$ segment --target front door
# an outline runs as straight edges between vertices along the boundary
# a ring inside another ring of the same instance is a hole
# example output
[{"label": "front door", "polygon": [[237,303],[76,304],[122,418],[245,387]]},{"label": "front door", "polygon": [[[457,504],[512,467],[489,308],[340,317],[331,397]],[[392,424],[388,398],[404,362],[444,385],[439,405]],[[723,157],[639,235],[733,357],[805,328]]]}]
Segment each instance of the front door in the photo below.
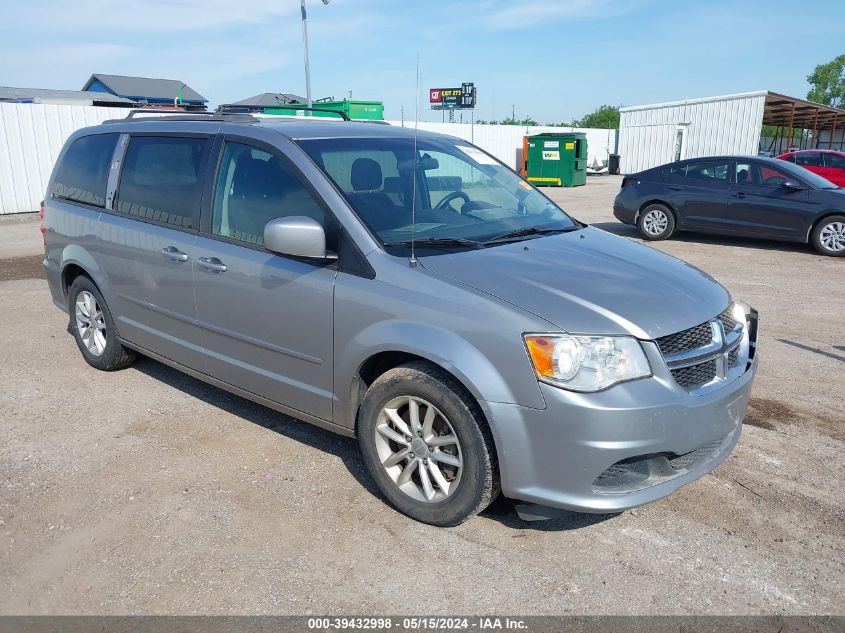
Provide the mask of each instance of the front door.
[{"label": "front door", "polygon": [[222,154],[214,189],[210,226],[195,243],[196,264],[195,287],[198,318],[202,329],[208,373],[239,388],[322,419],[331,420],[333,391],[333,297],[336,272],[335,266],[280,256],[263,249],[263,228],[270,219],[288,216],[309,216],[327,225],[327,213],[280,154],[271,148],[242,140],[224,140]]},{"label": "front door", "polygon": [[207,137],[138,135],[130,137],[122,162],[122,168],[112,212],[101,213],[98,229],[97,258],[116,296],[113,311],[121,337],[131,343],[193,368],[202,370],[201,334],[197,327],[193,285],[194,252],[204,169],[207,163],[210,141]]},{"label": "front door", "polygon": [[773,165],[750,160],[736,160],[735,165],[731,201],[728,209],[727,226],[732,231],[749,233],[762,236],[790,238],[796,239],[806,235],[810,217],[815,212],[811,207],[808,189],[793,189],[784,186],[786,182],[795,179],[791,174]]}]

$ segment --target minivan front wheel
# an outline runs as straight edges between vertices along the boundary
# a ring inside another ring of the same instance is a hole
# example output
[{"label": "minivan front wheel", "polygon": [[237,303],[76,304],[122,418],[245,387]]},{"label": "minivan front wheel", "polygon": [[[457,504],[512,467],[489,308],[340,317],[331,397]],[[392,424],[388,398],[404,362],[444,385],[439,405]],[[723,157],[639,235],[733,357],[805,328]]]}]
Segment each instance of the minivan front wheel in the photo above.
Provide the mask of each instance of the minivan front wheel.
[{"label": "minivan front wheel", "polygon": [[375,380],[365,395],[359,414],[358,429],[359,444],[368,470],[389,502],[401,512],[419,521],[439,526],[454,526],[485,508],[499,492],[496,456],[491,434],[477,405],[452,378],[432,365],[421,362],[412,362],[389,371]]},{"label": "minivan front wheel", "polygon": [[89,278],[80,275],[73,282],[68,292],[68,301],[70,316],[70,330],[86,362],[93,367],[105,371],[111,371],[124,368],[132,364],[136,358],[136,353],[132,350],[125,348],[118,339],[113,319],[99,290]]},{"label": "minivan front wheel", "polygon": [[661,204],[656,203],[647,206],[640,214],[637,220],[637,226],[640,233],[643,238],[650,241],[664,240],[671,236],[675,228],[675,220],[673,212],[667,207]]}]

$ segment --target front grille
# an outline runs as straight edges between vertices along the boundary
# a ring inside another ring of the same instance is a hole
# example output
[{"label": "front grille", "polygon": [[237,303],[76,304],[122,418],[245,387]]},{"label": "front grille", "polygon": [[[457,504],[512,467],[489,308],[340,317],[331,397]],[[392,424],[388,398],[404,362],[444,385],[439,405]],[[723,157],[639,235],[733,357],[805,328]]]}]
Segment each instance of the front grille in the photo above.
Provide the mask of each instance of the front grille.
[{"label": "front grille", "polygon": [[727,309],[726,311],[720,314],[718,318],[721,322],[723,326],[725,333],[730,332],[739,324],[735,319],[734,320]]},{"label": "front grille", "polygon": [[712,359],[702,363],[686,367],[670,370],[676,382],[682,387],[689,389],[694,388],[709,382],[716,377],[717,369],[716,360]]},{"label": "front grille", "polygon": [[738,363],[739,346],[736,346],[729,352],[728,357],[728,365],[730,368],[737,367]]},{"label": "front grille", "polygon": [[676,354],[703,347],[711,343],[713,336],[709,321],[677,333],[658,338],[656,342],[663,356]]},{"label": "front grille", "polygon": [[675,470],[688,470],[707,459],[720,448],[724,441],[723,438],[682,455],[675,455],[668,458],[671,467]]}]

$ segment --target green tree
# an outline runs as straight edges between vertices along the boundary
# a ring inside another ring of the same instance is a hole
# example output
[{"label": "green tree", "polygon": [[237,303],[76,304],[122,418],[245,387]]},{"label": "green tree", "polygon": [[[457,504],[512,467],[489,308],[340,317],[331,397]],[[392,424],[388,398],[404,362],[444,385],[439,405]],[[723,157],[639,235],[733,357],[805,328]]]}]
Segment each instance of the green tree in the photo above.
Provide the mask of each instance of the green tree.
[{"label": "green tree", "polygon": [[584,116],[577,124],[578,127],[608,129],[618,129],[620,120],[619,107],[607,105],[602,105],[593,112]]},{"label": "green tree", "polygon": [[845,106],[845,55],[840,55],[830,62],[816,66],[813,73],[807,77],[807,81],[812,87],[807,95],[807,99],[814,102],[838,108]]},{"label": "green tree", "polygon": [[531,117],[527,117],[523,119],[515,119],[511,117],[501,120],[498,124],[505,125],[535,126],[539,125],[537,121]]}]

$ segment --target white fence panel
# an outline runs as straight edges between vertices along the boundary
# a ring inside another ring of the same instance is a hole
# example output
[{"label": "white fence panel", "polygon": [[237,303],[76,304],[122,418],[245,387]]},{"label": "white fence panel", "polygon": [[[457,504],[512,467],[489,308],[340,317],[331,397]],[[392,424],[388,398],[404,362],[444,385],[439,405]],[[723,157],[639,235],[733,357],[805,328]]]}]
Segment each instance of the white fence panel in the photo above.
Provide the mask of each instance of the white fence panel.
[{"label": "white fence panel", "polygon": [[[55,162],[66,139],[78,129],[110,119],[125,117],[126,110],[104,107],[67,105],[0,103],[0,214],[6,214],[36,211],[45,194],[46,187]],[[516,126],[458,123],[419,122],[419,129],[452,135],[474,143],[514,169],[521,168],[523,137],[544,132],[582,132],[586,134],[588,146],[588,163],[605,162],[616,146],[616,130],[537,126]],[[403,125],[398,121],[390,121],[394,125]],[[414,124],[406,121],[406,127]]]},{"label": "white fence panel", "polygon": [[107,119],[120,118],[126,114],[125,110],[103,107],[67,105],[0,103],[0,214],[5,214],[36,211],[45,194],[46,188],[53,166],[66,139],[76,130],[86,126],[95,125]]},{"label": "white fence panel", "polygon": [[[588,150],[588,164],[592,165],[597,158],[600,163],[606,163],[609,154],[614,152],[616,140],[616,130],[562,127],[501,125],[457,123],[425,122],[420,121],[418,125],[421,130],[451,135],[471,142],[488,152],[510,167],[516,169],[520,169],[524,136],[548,132],[557,133],[578,132],[586,134]],[[404,121],[404,127],[414,127],[414,121]],[[403,125],[402,121],[387,121],[393,125]]]}]

